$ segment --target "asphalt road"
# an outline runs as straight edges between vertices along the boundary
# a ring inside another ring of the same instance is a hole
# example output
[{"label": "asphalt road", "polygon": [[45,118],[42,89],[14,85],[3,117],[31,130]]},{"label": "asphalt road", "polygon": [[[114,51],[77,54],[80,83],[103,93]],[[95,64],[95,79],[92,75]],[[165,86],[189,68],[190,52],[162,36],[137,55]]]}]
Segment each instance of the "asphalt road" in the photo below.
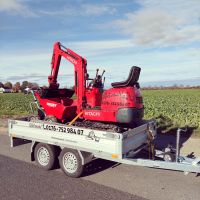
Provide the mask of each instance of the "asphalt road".
[{"label": "asphalt road", "polygon": [[123,192],[98,184],[86,180],[69,178],[65,176],[61,173],[57,173],[56,171],[45,171],[41,169],[36,166],[14,159],[3,156],[0,156],[0,197],[1,200],[13,200],[17,199],[32,200],[39,199],[37,200],[45,199],[43,200],[60,199],[75,200],[92,199],[100,200],[107,199],[122,199],[126,200],[130,199],[135,200],[146,200],[143,198],[139,197]]},{"label": "asphalt road", "polygon": [[[14,158],[24,162],[16,161],[18,165],[12,168],[9,163],[12,163],[13,161],[1,161],[0,166],[3,166],[3,173],[0,167],[0,176],[5,178],[0,180],[8,181],[5,191],[9,191],[8,186],[10,184],[10,189],[14,194],[15,188],[23,194],[25,191],[22,187],[26,187],[27,191],[26,195],[30,194],[34,195],[32,191],[36,191],[37,195],[42,197],[41,191],[45,191],[43,195],[50,192],[52,194],[48,197],[52,197],[53,193],[57,193],[55,188],[59,187],[59,192],[56,197],[61,198],[63,194],[65,199],[68,193],[76,193],[72,191],[81,191],[75,196],[69,196],[72,198],[79,198],[83,199],[83,195],[91,195],[89,199],[94,198],[94,193],[90,190],[90,186],[86,187],[85,185],[91,185],[91,188],[95,187],[94,191],[102,195],[95,196],[95,199],[102,198],[111,199],[113,198],[120,199],[132,198],[139,199],[143,198],[155,200],[200,200],[200,177],[195,177],[194,173],[186,176],[181,172],[154,169],[124,165],[125,164],[116,165],[116,163],[100,160],[98,160],[92,163],[84,177],[77,179],[72,179],[64,176],[60,170],[45,172],[35,166],[35,163],[30,164],[30,143],[13,148],[9,148],[9,139],[7,135],[0,135],[0,154]],[[19,188],[18,185],[24,178],[28,178]],[[111,196],[118,192],[119,197]],[[70,186],[70,190],[66,189],[68,185],[73,185],[73,187]],[[12,180],[8,178],[6,179],[7,176],[12,178]],[[73,188],[75,188],[82,188],[79,190]],[[43,186],[45,190],[41,190]],[[53,188],[51,192],[49,188]],[[109,193],[109,197],[105,195]],[[4,157],[4,159],[10,160],[9,159]],[[4,174],[8,174],[5,177]]]}]

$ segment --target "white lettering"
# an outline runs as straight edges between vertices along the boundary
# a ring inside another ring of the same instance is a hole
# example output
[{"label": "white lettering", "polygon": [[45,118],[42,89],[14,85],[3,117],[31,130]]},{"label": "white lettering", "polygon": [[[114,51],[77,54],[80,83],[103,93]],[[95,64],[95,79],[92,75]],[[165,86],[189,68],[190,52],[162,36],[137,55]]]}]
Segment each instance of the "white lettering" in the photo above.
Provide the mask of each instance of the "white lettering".
[{"label": "white lettering", "polygon": [[53,103],[47,102],[47,106],[52,107],[54,107],[54,109],[57,105]]},{"label": "white lettering", "polygon": [[100,113],[98,112],[94,112],[89,111],[85,112],[85,115],[90,116],[100,116]]},{"label": "white lettering", "polygon": [[69,56],[67,56],[67,59],[72,62],[72,63],[77,64],[77,61]]}]

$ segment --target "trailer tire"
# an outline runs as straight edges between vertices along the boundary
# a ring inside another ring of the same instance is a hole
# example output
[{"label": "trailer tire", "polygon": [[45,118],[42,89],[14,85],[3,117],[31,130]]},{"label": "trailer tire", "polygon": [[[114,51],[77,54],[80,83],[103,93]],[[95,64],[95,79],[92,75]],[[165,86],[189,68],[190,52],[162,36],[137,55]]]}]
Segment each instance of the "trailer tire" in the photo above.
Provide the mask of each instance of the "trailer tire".
[{"label": "trailer tire", "polygon": [[39,121],[39,117],[34,115],[32,115],[28,117],[28,121],[33,122],[37,121],[38,119]]},{"label": "trailer tire", "polygon": [[84,166],[82,165],[81,158],[78,152],[78,151],[71,149],[64,148],[61,152],[60,156],[59,157],[59,163],[62,170],[67,176],[71,177],[76,178],[80,177],[83,171]]},{"label": "trailer tire", "polygon": [[175,160],[175,155],[174,154],[170,152],[166,152],[166,154],[165,152],[163,157],[164,161],[170,162],[174,162]]},{"label": "trailer tire", "polygon": [[38,143],[35,148],[34,151],[34,157],[37,164],[37,165],[46,170],[50,170],[53,169],[56,163],[57,155],[55,146],[41,143]]},{"label": "trailer tire", "polygon": [[50,116],[46,116],[44,120],[48,122],[53,122],[57,123],[58,121],[55,116],[48,115]]}]

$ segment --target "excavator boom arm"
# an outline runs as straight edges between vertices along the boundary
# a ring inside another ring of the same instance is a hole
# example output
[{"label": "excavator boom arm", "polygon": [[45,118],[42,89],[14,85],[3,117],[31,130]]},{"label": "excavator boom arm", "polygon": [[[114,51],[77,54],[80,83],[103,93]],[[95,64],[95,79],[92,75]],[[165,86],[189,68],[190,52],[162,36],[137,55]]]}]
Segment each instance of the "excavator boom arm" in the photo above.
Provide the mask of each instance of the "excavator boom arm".
[{"label": "excavator boom arm", "polygon": [[87,68],[86,70],[87,63],[86,59],[82,58],[82,57],[71,50],[63,46],[58,42],[57,41],[54,45],[53,53],[52,57],[51,68],[51,73],[49,77],[48,75],[49,88],[56,89],[59,87],[59,83],[58,85],[57,80],[60,64],[61,58],[63,57],[68,60],[68,61],[74,65],[75,77],[75,91],[77,98],[77,108],[78,112],[80,112],[84,103],[85,91],[85,79],[87,72]]}]

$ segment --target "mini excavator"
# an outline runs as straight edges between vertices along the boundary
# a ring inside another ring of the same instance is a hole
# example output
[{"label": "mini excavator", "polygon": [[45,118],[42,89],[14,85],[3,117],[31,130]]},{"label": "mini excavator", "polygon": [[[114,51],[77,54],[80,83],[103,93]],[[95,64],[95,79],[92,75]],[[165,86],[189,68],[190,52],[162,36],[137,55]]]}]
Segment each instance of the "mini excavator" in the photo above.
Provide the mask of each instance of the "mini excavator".
[{"label": "mini excavator", "polygon": [[[141,69],[136,66],[131,67],[127,80],[120,82],[113,82],[110,89],[104,90],[105,77],[103,78],[105,71],[101,74],[99,74],[99,70],[97,69],[95,78],[90,78],[87,72],[87,60],[71,50],[65,47],[58,42],[57,41],[54,45],[51,66],[51,72],[48,78],[49,87],[45,88],[42,88],[38,91],[34,91],[34,96],[37,101],[39,106],[38,113],[39,119],[49,121],[56,121],[62,123],[67,123],[71,125],[89,127],[106,130],[108,129],[112,129],[120,131],[123,128],[129,128],[136,125],[140,121],[142,120],[144,111],[141,93],[138,81]],[[57,79],[62,56],[64,58],[74,65],[74,89],[67,89],[59,88],[59,83],[57,83]]]}]

